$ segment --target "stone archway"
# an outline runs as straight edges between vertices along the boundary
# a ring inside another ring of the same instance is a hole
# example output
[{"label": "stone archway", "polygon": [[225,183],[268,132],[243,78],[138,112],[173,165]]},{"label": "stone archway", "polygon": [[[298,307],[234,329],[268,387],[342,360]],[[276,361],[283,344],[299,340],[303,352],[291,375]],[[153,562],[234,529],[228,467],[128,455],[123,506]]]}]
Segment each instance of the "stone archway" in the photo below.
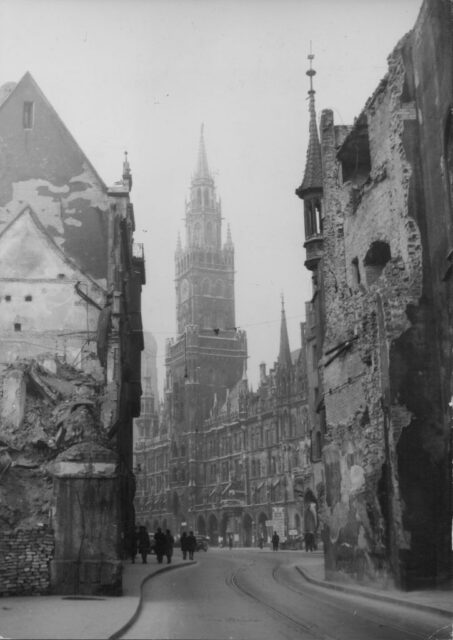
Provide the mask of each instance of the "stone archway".
[{"label": "stone archway", "polygon": [[200,515],[197,519],[197,534],[205,536],[206,534],[206,523],[204,517]]},{"label": "stone archway", "polygon": [[253,546],[253,521],[250,515],[246,513],[244,514],[242,524],[243,546],[248,547]]},{"label": "stone archway", "polygon": [[266,521],[269,519],[266,513],[262,512],[258,516],[257,536],[263,538],[263,542],[266,543],[268,542],[268,532],[266,524]]},{"label": "stone archway", "polygon": [[208,520],[208,533],[210,540],[211,545],[217,545],[219,536],[219,528],[218,521],[215,515],[211,513]]}]

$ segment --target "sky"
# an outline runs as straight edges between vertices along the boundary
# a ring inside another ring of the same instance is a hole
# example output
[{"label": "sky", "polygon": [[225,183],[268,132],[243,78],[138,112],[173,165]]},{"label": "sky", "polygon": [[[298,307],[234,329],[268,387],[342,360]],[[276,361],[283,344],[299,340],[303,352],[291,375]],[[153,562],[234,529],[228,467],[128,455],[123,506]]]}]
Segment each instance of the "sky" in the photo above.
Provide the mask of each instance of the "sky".
[{"label": "sky", "polygon": [[387,70],[387,57],[400,39],[414,24],[423,0],[0,0],[0,84],[19,80],[28,69],[107,185],[121,179],[123,154],[127,150],[133,176],[132,200],[136,219],[135,241],[144,243],[147,283],[143,290],[142,307],[144,330],[153,332],[158,344],[157,364],[160,390],[164,381],[165,340],[176,336],[174,259],[178,230],[184,239],[184,205],[195,168],[202,122],[209,166],[221,198],[225,232],[229,222],[235,248],[236,288],[236,325],[248,333],[248,379],[256,389],[261,361],[272,367],[278,355],[282,294],[284,298],[291,350],[300,348],[300,323],[305,319],[305,302],[311,298],[311,275],[304,267],[303,203],[293,193],[302,180],[308,139],[307,56],[312,46],[318,121],[323,108],[333,109],[336,124],[351,124]]}]

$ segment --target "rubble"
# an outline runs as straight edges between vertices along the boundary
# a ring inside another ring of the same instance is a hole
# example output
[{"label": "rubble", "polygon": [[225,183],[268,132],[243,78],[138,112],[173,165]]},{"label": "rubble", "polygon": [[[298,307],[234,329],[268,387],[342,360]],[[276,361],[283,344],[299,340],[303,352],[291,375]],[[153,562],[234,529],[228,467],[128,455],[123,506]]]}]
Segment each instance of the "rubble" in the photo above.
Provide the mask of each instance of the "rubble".
[{"label": "rubble", "polygon": [[87,459],[87,449],[93,449],[93,442],[109,448],[108,440],[101,421],[101,386],[93,377],[62,362],[56,358],[51,368],[44,367],[33,359],[22,360],[10,365],[4,370],[1,378],[0,433],[0,525],[2,530],[31,529],[41,524],[51,526],[52,483],[51,464],[66,451],[71,450],[71,459]]}]

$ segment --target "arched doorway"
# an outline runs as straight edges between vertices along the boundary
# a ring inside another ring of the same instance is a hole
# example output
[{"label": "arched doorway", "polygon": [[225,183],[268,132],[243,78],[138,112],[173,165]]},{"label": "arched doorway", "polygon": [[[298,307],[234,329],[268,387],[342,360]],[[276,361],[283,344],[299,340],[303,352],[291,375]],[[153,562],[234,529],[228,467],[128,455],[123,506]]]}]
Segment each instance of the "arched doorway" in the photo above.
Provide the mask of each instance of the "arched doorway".
[{"label": "arched doorway", "polygon": [[261,512],[258,518],[257,536],[263,538],[264,543],[268,543],[268,533],[266,525],[266,521],[269,519],[267,515],[263,512]]},{"label": "arched doorway", "polygon": [[245,514],[243,518],[242,524],[243,534],[243,544],[245,547],[249,547],[253,545],[252,533],[253,525],[253,520],[249,514]]},{"label": "arched doorway", "polygon": [[206,525],[204,517],[200,515],[197,520],[197,533],[201,535],[206,535]]},{"label": "arched doorway", "polygon": [[159,522],[156,518],[153,523],[153,531],[156,532],[158,527],[159,527]]},{"label": "arched doorway", "polygon": [[215,515],[211,513],[208,520],[208,533],[210,540],[211,545],[218,545],[219,532],[218,525],[218,521]]}]

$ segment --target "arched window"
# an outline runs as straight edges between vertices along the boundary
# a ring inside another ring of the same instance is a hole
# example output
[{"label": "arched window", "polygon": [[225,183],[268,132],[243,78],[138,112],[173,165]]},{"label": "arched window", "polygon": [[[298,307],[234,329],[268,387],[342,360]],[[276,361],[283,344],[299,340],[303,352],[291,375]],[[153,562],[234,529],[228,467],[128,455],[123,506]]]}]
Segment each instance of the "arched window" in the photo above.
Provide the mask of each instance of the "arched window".
[{"label": "arched window", "polygon": [[216,296],[219,297],[223,297],[224,295],[224,288],[223,281],[219,279],[216,282]]},{"label": "arched window", "polygon": [[208,188],[205,188],[204,191],[204,205],[205,207],[209,207],[210,205],[210,197]]},{"label": "arched window", "polygon": [[197,191],[197,202],[200,206],[202,203],[202,192],[201,188],[198,188]]}]

